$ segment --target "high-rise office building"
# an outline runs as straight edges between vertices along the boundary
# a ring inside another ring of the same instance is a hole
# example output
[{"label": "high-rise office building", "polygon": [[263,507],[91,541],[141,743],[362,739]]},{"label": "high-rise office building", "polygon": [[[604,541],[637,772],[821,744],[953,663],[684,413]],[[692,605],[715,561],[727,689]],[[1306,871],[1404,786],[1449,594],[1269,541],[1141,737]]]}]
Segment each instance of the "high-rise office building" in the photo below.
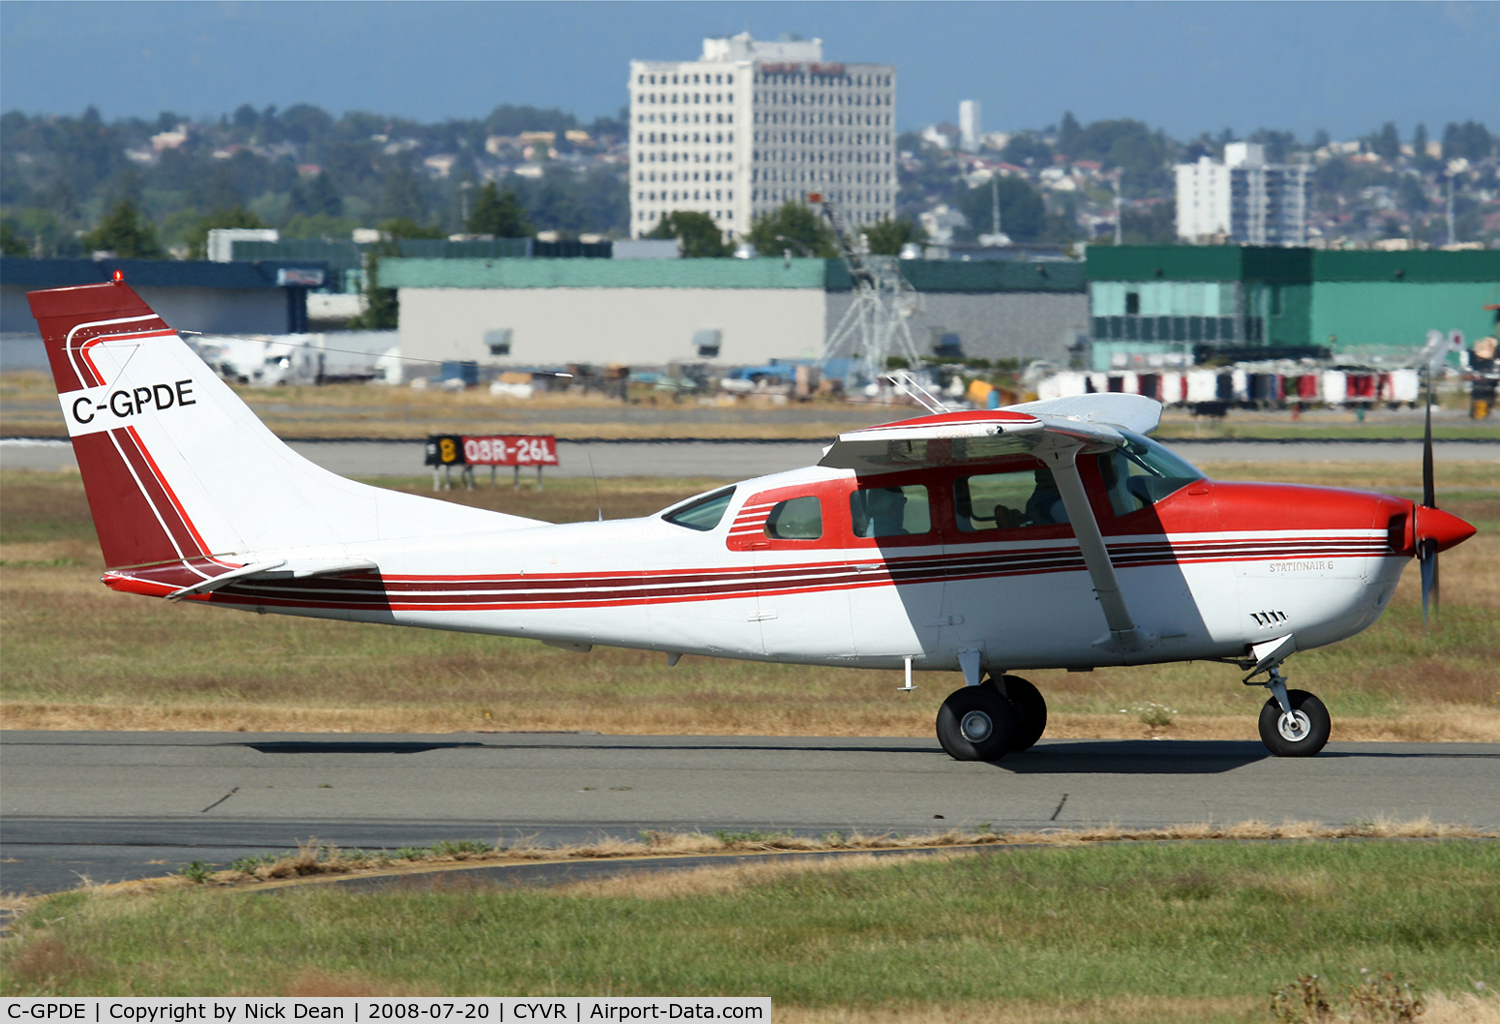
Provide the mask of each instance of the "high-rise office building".
[{"label": "high-rise office building", "polygon": [[896,191],[895,142],[895,69],[890,65],[825,62],[820,39],[759,42],[747,34],[705,40],[700,59],[686,62],[632,61],[630,71],[630,217],[632,237],[647,234],[671,211],[707,213],[727,236],[746,234],[753,219],[816,190],[829,197],[853,224],[869,224],[894,215]]},{"label": "high-rise office building", "polygon": [[1306,229],[1311,187],[1311,168],[1305,165],[1278,165],[1265,163],[1263,145],[1239,142],[1226,145],[1224,163],[1203,156],[1196,164],[1176,164],[1177,236],[1192,243],[1220,239],[1249,245],[1298,246],[1306,244]]}]

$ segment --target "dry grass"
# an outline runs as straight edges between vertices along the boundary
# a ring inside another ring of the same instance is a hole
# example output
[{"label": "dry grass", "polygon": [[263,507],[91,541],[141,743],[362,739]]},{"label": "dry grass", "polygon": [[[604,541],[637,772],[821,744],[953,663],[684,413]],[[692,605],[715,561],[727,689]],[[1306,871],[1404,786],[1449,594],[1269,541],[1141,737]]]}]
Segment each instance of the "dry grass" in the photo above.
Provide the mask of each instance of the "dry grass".
[{"label": "dry grass", "polygon": [[[524,641],[274,616],[259,617],[130,598],[101,588],[92,524],[77,474],[11,473],[0,474],[0,723],[7,728],[355,732],[574,730],[642,734],[691,734],[929,736],[937,704],[957,683],[945,675],[919,675],[916,693],[898,694],[899,673],[691,659],[669,670],[658,653],[600,649],[585,657]],[[1495,679],[1495,616],[1500,610],[1500,509],[1496,467],[1488,462],[1444,465],[1445,506],[1480,526],[1480,535],[1443,556],[1445,604],[1432,636],[1421,635],[1417,573],[1406,572],[1391,612],[1367,633],[1334,647],[1299,655],[1289,667],[1293,683],[1319,692],[1334,711],[1336,740],[1500,740],[1500,688]],[[1234,669],[1205,663],[1088,672],[1026,672],[1049,697],[1051,738],[1255,739],[1254,712],[1264,693],[1239,686]],[[1253,476],[1394,490],[1421,486],[1417,464],[1291,464],[1207,466],[1217,478]],[[482,488],[450,497],[555,522],[594,518],[596,505],[591,481],[560,481],[542,491]],[[713,481],[601,480],[601,500],[611,518],[653,511]],[[1168,726],[1153,729],[1120,710],[1149,700],[1181,710]],[[399,485],[420,493],[431,484],[413,479]]]},{"label": "dry grass", "polygon": [[28,943],[9,966],[9,972],[19,980],[42,989],[53,988],[76,979],[85,978],[94,971],[94,965],[90,958],[72,951],[59,939],[53,936],[45,936]]},{"label": "dry grass", "polygon": [[[1208,997],[1116,996],[1101,998],[1080,997],[1053,1002],[1026,1000],[1001,1003],[979,1002],[898,1005],[879,1007],[805,1007],[779,1004],[775,1009],[776,1020],[782,1024],[1129,1024],[1170,1021],[1239,1020],[1267,1020],[1266,999],[1251,997]],[[1465,993],[1453,997],[1436,991],[1422,996],[1426,1008],[1418,1018],[1422,1024],[1500,1024],[1500,1000]],[[1354,1018],[1339,1013],[1327,1019],[1327,1024],[1354,1024]]]},{"label": "dry grass", "polygon": [[1001,1002],[972,1002],[898,1005],[879,1007],[806,1007],[782,1004],[775,1007],[775,1019],[781,1024],[1154,1024],[1165,1021],[1199,1021],[1225,1019],[1255,1019],[1259,1001],[1248,997],[1178,997],[1119,995],[1105,998],[1079,997],[1057,1001],[1021,1000]]}]

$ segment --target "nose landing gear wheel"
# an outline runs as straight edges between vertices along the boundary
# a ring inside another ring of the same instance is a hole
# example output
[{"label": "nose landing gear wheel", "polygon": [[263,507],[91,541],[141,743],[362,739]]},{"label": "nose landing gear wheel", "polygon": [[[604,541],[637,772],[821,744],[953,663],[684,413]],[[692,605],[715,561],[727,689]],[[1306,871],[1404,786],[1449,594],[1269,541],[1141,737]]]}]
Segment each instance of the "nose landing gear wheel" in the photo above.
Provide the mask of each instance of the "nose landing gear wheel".
[{"label": "nose landing gear wheel", "polygon": [[1308,757],[1316,755],[1327,744],[1331,731],[1331,720],[1325,705],[1314,695],[1304,690],[1288,690],[1287,694],[1293,711],[1287,716],[1274,696],[1262,707],[1259,718],[1259,731],[1264,744],[1274,755],[1282,757]]},{"label": "nose landing gear wheel", "polygon": [[1015,740],[1009,750],[1016,752],[1021,752],[1033,746],[1043,735],[1047,722],[1047,706],[1044,698],[1033,684],[1023,678],[1012,675],[1004,675],[1005,693],[1016,708],[1018,717]]},{"label": "nose landing gear wheel", "polygon": [[996,761],[1015,745],[1019,715],[1016,708],[994,686],[964,686],[945,699],[937,715],[937,737],[944,750],[957,761]]}]

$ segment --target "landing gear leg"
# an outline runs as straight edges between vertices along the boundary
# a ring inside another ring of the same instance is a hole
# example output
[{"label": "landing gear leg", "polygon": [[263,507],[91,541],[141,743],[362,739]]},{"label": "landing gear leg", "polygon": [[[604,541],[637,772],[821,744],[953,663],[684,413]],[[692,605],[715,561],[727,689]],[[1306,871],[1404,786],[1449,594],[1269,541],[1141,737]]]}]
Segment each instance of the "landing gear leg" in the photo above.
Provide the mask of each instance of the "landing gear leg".
[{"label": "landing gear leg", "polygon": [[[1251,650],[1259,659],[1252,665],[1247,662],[1246,667],[1253,669],[1244,681],[1248,685],[1265,685],[1272,694],[1261,709],[1258,722],[1259,733],[1265,745],[1274,755],[1282,757],[1311,757],[1320,752],[1328,741],[1331,731],[1331,718],[1324,704],[1312,693],[1302,690],[1289,690],[1279,667],[1295,648],[1290,636]],[[1269,675],[1264,683],[1251,683],[1252,678],[1264,671]]]}]

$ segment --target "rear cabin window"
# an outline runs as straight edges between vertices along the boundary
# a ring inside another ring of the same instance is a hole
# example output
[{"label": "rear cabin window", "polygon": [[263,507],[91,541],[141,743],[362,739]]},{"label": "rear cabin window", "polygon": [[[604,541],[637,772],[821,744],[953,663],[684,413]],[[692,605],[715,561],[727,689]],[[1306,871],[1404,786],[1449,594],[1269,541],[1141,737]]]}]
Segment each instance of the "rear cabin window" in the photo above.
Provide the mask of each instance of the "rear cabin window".
[{"label": "rear cabin window", "polygon": [[719,524],[733,497],[735,488],[731,487],[708,495],[679,508],[663,513],[662,518],[667,522],[690,529],[705,532],[713,530]]},{"label": "rear cabin window", "polygon": [[1157,442],[1129,431],[1122,431],[1126,438],[1125,443],[1099,458],[1100,471],[1114,514],[1123,516],[1147,507],[1204,477],[1202,473],[1185,460]]},{"label": "rear cabin window", "polygon": [[815,540],[821,538],[823,533],[821,502],[817,496],[803,496],[779,502],[770,512],[765,525],[765,533],[769,538],[791,540]]},{"label": "rear cabin window", "polygon": [[931,528],[930,505],[926,486],[910,485],[859,489],[850,494],[852,528],[855,536],[870,538],[928,534]]},{"label": "rear cabin window", "polygon": [[955,522],[960,532],[976,532],[1068,523],[1068,517],[1051,471],[1043,466],[1033,469],[1003,473],[980,474],[958,478],[954,483]]}]

